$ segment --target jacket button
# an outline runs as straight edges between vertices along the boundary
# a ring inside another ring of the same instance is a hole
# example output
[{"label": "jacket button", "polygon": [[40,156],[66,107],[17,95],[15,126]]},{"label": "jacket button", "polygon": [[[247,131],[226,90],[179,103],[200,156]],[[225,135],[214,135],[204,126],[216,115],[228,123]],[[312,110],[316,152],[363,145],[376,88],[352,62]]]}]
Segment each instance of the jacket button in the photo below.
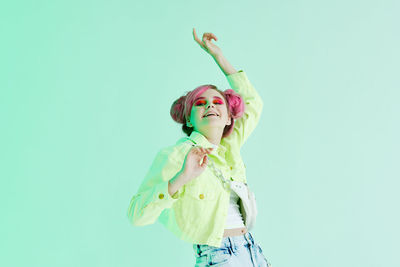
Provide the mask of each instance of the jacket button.
[{"label": "jacket button", "polygon": [[204,194],[200,194],[199,197],[200,199],[204,199]]},{"label": "jacket button", "polygon": [[159,198],[162,199],[164,198],[164,194],[160,193],[162,194],[159,194]]},{"label": "jacket button", "polygon": [[231,165],[230,167],[231,171],[233,168]]}]

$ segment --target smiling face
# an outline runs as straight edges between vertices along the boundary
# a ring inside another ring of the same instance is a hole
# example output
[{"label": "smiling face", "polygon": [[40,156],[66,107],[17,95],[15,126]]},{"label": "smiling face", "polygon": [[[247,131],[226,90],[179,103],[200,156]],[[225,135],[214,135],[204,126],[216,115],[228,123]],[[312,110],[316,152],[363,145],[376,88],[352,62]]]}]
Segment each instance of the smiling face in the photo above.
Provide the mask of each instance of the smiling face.
[{"label": "smiling face", "polygon": [[[190,117],[190,123],[187,125],[195,128],[193,129],[201,133],[206,133],[212,128],[218,128],[222,132],[226,125],[231,125],[231,119],[228,112],[227,104],[223,96],[216,90],[212,89],[208,89],[199,96],[195,100],[192,107]],[[208,114],[214,114],[216,115],[205,116]]]}]

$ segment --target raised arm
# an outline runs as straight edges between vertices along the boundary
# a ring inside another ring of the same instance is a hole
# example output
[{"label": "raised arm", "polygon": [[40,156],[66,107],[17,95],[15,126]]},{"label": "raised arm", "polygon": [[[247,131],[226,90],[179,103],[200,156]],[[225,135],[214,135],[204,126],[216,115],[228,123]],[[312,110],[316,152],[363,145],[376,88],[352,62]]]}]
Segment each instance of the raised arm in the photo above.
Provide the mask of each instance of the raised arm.
[{"label": "raised arm", "polygon": [[204,33],[201,41],[198,37],[196,33],[195,28],[193,28],[193,36],[195,40],[200,46],[201,48],[211,55],[220,68],[223,73],[227,76],[231,74],[233,74],[237,72],[236,70],[224,56],[221,49],[217,46],[210,40],[215,39],[213,40],[217,41],[217,37],[212,33]]},{"label": "raised arm", "polygon": [[245,142],[256,127],[259,121],[263,107],[263,102],[260,96],[250,82],[246,74],[243,70],[237,71],[236,70],[223,55],[222,50],[211,41],[213,39],[217,42],[217,37],[212,33],[204,33],[201,42],[198,37],[194,28],[193,29],[193,35],[195,40],[200,46],[204,50],[211,55],[227,78],[227,80],[233,90],[241,96],[245,104],[245,110],[243,116],[235,121],[233,132],[228,137],[224,138],[226,142],[236,145],[240,148]]},{"label": "raised arm", "polygon": [[251,134],[257,126],[260,119],[263,108],[263,103],[262,99],[249,80],[246,74],[243,70],[239,70],[239,71],[233,74],[226,76],[228,82],[233,90],[241,96],[245,104],[245,108],[243,116],[235,120],[234,127],[232,133],[228,137],[224,138],[224,142],[229,142],[234,145],[240,148],[246,141]]}]

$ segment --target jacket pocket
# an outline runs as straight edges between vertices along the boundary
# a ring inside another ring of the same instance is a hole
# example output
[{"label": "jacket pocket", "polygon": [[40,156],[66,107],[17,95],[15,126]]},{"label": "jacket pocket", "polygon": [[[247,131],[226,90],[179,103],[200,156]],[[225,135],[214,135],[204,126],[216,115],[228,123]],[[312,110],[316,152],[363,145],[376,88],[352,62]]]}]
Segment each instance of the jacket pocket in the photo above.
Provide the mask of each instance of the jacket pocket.
[{"label": "jacket pocket", "polygon": [[206,201],[204,202],[211,201],[215,201],[216,197],[216,193],[215,190],[212,190],[206,187],[203,187],[198,184],[196,185],[190,185],[185,188],[185,196],[190,199],[192,200],[201,201]]}]

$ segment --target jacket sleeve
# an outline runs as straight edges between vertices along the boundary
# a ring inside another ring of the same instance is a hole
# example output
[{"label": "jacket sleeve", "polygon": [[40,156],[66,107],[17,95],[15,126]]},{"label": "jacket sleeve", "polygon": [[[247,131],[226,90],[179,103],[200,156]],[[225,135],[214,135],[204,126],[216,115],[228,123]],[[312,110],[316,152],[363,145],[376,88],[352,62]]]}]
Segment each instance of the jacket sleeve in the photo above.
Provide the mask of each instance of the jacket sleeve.
[{"label": "jacket sleeve", "polygon": [[232,139],[240,148],[245,142],[258,124],[262,112],[263,106],[263,102],[261,98],[248,79],[247,75],[242,69],[237,72],[226,76],[231,88],[243,98],[245,106],[245,110],[243,116],[240,118],[235,120],[234,128],[231,134],[226,138]]},{"label": "jacket sleeve", "polygon": [[172,196],[168,193],[168,182],[182,169],[182,163],[179,163],[180,153],[175,147],[168,147],[159,151],[145,177],[136,194],[132,197],[128,208],[127,215],[130,222],[136,226],[142,226],[152,224],[156,221],[163,210],[172,207],[173,203],[179,200],[179,195],[181,195],[182,187]]}]

